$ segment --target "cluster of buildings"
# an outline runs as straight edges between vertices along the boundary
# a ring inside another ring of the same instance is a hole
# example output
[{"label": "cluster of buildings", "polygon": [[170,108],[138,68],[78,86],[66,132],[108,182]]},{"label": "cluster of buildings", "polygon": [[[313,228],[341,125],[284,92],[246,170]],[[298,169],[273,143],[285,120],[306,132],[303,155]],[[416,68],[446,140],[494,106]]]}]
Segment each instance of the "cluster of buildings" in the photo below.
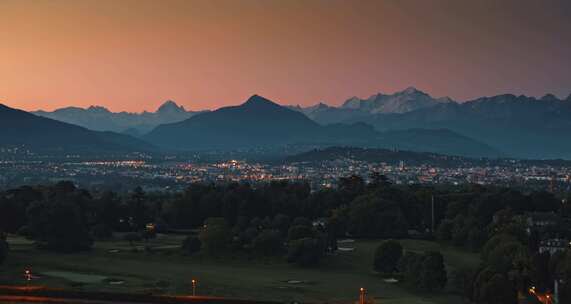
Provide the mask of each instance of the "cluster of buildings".
[{"label": "cluster of buildings", "polygon": [[335,187],[340,178],[351,175],[359,175],[366,179],[374,171],[385,175],[396,184],[444,184],[459,185],[469,183],[532,187],[536,187],[556,191],[569,191],[571,184],[571,167],[527,165],[520,163],[508,163],[492,166],[438,166],[431,164],[419,164],[409,165],[403,161],[392,163],[379,163],[345,159],[319,162],[275,163],[268,162],[264,163],[233,160],[205,162],[190,162],[171,160],[140,160],[82,161],[72,160],[67,161],[21,160],[10,160],[0,161],[0,188],[29,184],[49,183],[64,180],[71,180],[86,187],[118,183],[129,183],[162,189],[182,188],[189,183],[198,182],[247,182],[254,183],[281,180],[306,181],[310,183],[313,189]]}]

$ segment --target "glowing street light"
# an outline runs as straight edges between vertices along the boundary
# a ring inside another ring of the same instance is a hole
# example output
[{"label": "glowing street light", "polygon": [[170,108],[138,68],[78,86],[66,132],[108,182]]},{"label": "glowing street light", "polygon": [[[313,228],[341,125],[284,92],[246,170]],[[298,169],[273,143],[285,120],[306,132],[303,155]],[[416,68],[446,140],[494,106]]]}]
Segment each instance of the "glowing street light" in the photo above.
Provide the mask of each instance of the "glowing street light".
[{"label": "glowing street light", "polygon": [[365,290],[362,286],[360,289],[360,295],[359,304],[365,304]]},{"label": "glowing street light", "polygon": [[192,282],[192,295],[195,296],[196,294],[196,290],[197,280],[193,279],[192,278],[191,284]]},{"label": "glowing street light", "polygon": [[24,273],[24,277],[26,281],[27,286],[28,285],[32,279],[32,273],[30,269],[25,269]]}]

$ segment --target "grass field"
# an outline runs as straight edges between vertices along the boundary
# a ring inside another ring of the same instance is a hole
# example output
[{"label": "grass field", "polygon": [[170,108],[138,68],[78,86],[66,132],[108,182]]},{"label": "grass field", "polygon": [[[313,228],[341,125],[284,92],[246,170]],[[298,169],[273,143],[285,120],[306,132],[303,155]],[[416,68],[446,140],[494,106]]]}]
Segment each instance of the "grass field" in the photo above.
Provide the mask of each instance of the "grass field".
[{"label": "grass field", "polygon": [[[59,254],[35,249],[32,242],[18,237],[9,237],[11,249],[8,261],[0,268],[0,284],[13,284],[24,283],[22,274],[24,269],[31,268],[38,277],[34,284],[90,291],[110,291],[144,293],[190,294],[192,278],[198,279],[197,294],[232,297],[286,301],[341,303],[351,303],[358,299],[358,289],[365,286],[369,296],[379,303],[421,303],[432,304],[462,303],[460,298],[445,292],[437,295],[425,295],[413,293],[401,286],[385,282],[371,270],[373,253],[380,240],[357,240],[353,245],[356,250],[349,252],[339,252],[335,255],[327,257],[318,268],[306,269],[287,264],[281,259],[253,260],[246,257],[229,257],[222,259],[207,258],[199,255],[190,257],[181,255],[178,246],[184,237],[171,235],[160,235],[157,239],[150,241],[152,252],[144,252],[144,243],[135,243],[136,252],[127,241],[96,241],[93,251],[73,254]],[[402,240],[405,249],[414,251],[439,250],[443,253],[449,271],[463,265],[477,265],[479,256],[449,247],[442,247],[436,243],[416,240]]]}]

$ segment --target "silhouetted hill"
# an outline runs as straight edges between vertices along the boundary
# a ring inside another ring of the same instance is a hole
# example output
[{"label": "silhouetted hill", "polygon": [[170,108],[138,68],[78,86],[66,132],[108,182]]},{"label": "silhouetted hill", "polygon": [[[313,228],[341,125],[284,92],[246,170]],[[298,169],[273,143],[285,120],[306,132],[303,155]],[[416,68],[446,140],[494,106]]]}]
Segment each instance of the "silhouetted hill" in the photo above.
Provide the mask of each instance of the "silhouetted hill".
[{"label": "silhouetted hill", "polygon": [[255,94],[242,105],[222,108],[215,111],[199,114],[182,122],[162,125],[148,134],[144,138],[158,145],[172,148],[183,149],[232,149],[256,146],[283,144],[293,141],[301,134],[305,132],[313,132],[319,125],[302,114],[288,109]]},{"label": "silhouetted hill", "polygon": [[109,132],[102,132],[92,131],[85,128],[38,116],[0,104],[0,131],[0,146],[23,146],[36,152],[70,152],[77,153],[122,152],[149,151],[154,149],[153,146],[141,140],[125,135]]},{"label": "silhouetted hill", "polygon": [[179,123],[161,125],[144,137],[147,141],[166,148],[186,150],[202,150],[217,149],[228,150],[296,144],[331,146],[332,145],[350,145],[368,147],[383,147],[476,156],[497,156],[502,155],[491,147],[446,130],[407,130],[395,132],[378,132],[371,126],[363,123],[349,124],[334,124],[323,126],[316,123],[301,113],[279,105],[255,94],[242,105],[222,108],[215,111],[200,114]]},{"label": "silhouetted hill", "polygon": [[368,162],[373,163],[385,163],[391,165],[399,165],[402,160],[407,166],[427,165],[441,167],[474,167],[479,166],[483,167],[500,166],[546,166],[563,167],[571,165],[571,161],[558,159],[546,160],[517,160],[509,158],[477,158],[454,155],[449,155],[426,152],[419,152],[395,149],[364,148],[347,146],[334,146],[325,148],[315,149],[305,152],[288,156],[284,158],[284,163],[306,163],[317,164],[325,162],[351,160]]},{"label": "silhouetted hill", "polygon": [[393,165],[398,165],[402,160],[407,165],[415,165],[428,164],[443,167],[447,167],[467,165],[473,165],[482,161],[477,159],[458,156],[453,156],[441,154],[424,152],[416,152],[403,150],[350,147],[330,147],[323,149],[316,149],[303,153],[287,157],[285,163],[319,163],[327,161],[348,160],[353,160],[370,162],[375,163],[385,163]]}]

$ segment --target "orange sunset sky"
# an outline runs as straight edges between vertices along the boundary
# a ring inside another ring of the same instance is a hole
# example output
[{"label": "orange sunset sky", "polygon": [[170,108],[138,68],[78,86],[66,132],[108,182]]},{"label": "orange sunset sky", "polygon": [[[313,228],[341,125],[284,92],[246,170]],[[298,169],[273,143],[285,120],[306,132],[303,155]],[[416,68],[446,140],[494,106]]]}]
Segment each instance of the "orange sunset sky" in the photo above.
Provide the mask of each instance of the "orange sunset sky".
[{"label": "orange sunset sky", "polygon": [[450,0],[338,0],[155,0],[43,0],[0,0],[0,102],[13,107],[31,110],[75,106],[103,105],[115,111],[155,110],[165,99],[172,99],[190,109],[214,108],[241,102],[255,92],[283,104],[313,104],[320,101],[338,105],[351,96],[366,97],[377,92],[392,92],[414,86],[435,96],[447,95],[462,100],[508,92],[538,96],[549,92],[565,98],[571,91],[571,1],[491,0],[466,1]]}]

